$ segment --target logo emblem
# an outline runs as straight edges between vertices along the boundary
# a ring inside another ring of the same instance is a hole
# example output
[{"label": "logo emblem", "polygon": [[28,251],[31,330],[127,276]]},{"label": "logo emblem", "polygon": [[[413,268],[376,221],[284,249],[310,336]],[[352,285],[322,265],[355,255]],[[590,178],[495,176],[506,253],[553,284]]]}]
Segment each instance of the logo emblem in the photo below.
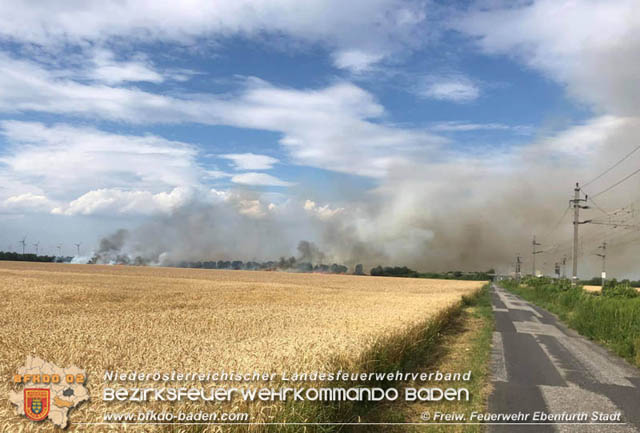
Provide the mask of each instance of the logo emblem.
[{"label": "logo emblem", "polygon": [[46,418],[49,413],[50,407],[50,389],[44,388],[24,388],[24,411],[26,416],[33,421],[40,421]]}]

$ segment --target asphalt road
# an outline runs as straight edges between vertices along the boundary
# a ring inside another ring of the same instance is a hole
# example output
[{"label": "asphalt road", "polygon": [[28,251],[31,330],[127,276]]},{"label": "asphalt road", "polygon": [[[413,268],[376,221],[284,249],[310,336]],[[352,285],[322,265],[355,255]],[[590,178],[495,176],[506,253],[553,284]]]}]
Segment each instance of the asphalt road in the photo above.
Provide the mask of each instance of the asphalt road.
[{"label": "asphalt road", "polygon": [[[522,425],[491,425],[490,432],[640,432],[640,371],[596,344],[589,341],[563,325],[551,314],[494,285],[492,292],[492,300],[496,323],[493,339],[491,370],[494,389],[489,399],[489,412],[506,414],[517,413],[529,414],[528,419],[521,421]],[[532,424],[537,412],[539,417],[547,414],[566,415],[562,423]],[[599,420],[592,420],[595,411]]]}]

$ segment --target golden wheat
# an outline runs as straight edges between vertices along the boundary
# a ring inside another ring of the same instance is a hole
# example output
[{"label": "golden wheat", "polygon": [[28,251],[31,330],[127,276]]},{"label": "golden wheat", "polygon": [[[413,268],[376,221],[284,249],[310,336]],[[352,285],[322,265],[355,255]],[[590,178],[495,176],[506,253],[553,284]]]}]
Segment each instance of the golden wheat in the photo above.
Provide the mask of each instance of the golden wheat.
[{"label": "golden wheat", "polygon": [[[583,288],[583,290],[588,291],[586,292],[598,293],[602,291],[602,287],[601,286],[591,285],[584,285]],[[636,288],[637,291],[640,291],[640,288]]]},{"label": "golden wheat", "polygon": [[[3,313],[0,319],[0,364],[3,380],[0,387],[4,402],[12,386],[9,380],[28,355],[38,356],[61,367],[76,365],[87,370],[91,400],[72,411],[71,423],[75,429],[80,421],[100,421],[103,413],[138,410],[140,406],[102,402],[104,370],[156,372],[161,371],[201,372],[228,371],[273,373],[332,369],[331,360],[337,357],[356,357],[382,337],[401,331],[451,305],[480,287],[481,282],[244,271],[223,271],[165,268],[77,265],[0,262],[0,303]],[[13,407],[5,402],[0,408],[0,431],[38,431],[39,427],[14,414]],[[178,409],[189,410],[190,404],[181,404]]]}]

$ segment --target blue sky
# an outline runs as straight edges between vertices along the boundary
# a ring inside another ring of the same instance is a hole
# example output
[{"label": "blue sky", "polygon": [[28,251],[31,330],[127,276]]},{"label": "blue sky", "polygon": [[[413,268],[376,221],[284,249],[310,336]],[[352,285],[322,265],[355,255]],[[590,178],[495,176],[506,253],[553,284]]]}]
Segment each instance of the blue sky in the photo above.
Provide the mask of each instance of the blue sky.
[{"label": "blue sky", "polygon": [[[473,198],[467,205],[485,208],[496,194],[506,194],[499,181],[520,171],[542,176],[525,187],[534,189],[555,176],[560,166],[573,168],[576,178],[597,171],[610,137],[625,135],[638,114],[638,91],[632,80],[638,76],[638,21],[630,18],[634,1],[449,2],[386,0],[344,2],[315,0],[301,3],[287,0],[242,2],[191,2],[187,5],[126,2],[44,2],[0,6],[0,210],[2,248],[15,247],[23,234],[52,246],[73,238],[92,249],[101,235],[120,226],[131,227],[196,203],[232,205],[240,215],[264,218],[342,219],[363,242],[371,242],[399,261],[415,250],[400,252],[381,246],[397,239],[415,239],[415,229],[421,249],[434,238],[436,215],[459,212],[456,205],[421,213],[416,203],[437,203],[454,194]],[[587,151],[575,157],[576,136]],[[628,142],[615,141],[622,150]],[[403,191],[400,200],[391,192]]]}]

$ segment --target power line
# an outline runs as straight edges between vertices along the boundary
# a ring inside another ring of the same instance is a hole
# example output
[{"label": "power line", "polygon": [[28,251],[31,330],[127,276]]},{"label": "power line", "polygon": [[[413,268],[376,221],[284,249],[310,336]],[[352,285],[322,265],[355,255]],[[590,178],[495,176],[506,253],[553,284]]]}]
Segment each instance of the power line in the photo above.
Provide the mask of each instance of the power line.
[{"label": "power line", "polygon": [[609,215],[609,213],[603,209],[594,201],[592,197],[588,197],[588,199],[596,208],[597,209],[603,213],[607,215]]},{"label": "power line", "polygon": [[550,236],[555,233],[555,232],[561,224],[571,208],[571,204],[569,204],[560,218],[550,231],[545,234],[542,238],[542,239],[546,239]]},{"label": "power line", "polygon": [[583,183],[583,188],[587,187],[587,186],[596,181],[618,166],[638,150],[640,149],[640,145],[639,145],[613,165],[600,174],[590,181],[584,184]]},{"label": "power line", "polygon": [[632,228],[640,228],[640,225],[635,224],[637,225],[626,224],[623,222],[609,222],[593,220],[589,220],[589,224],[603,225],[615,227]]},{"label": "power line", "polygon": [[[551,240],[551,246],[542,250],[536,248],[539,244],[534,237],[533,241],[532,262],[534,276],[536,254],[543,254],[556,257],[561,254],[563,271],[568,258],[573,261],[572,278],[574,284],[577,277],[578,258],[585,255],[585,244],[590,245],[596,242],[602,242],[597,251],[602,249],[601,258],[604,254],[604,245],[620,246],[640,240],[634,234],[640,231],[640,214],[635,213],[635,206],[640,200],[636,200],[622,207],[612,211],[608,211],[601,207],[594,199],[612,190],[640,172],[640,167],[594,195],[587,195],[578,183],[575,187],[573,200],[569,200],[569,205],[564,211],[555,225],[541,238]],[[573,240],[560,240],[556,238],[550,239],[562,224],[572,207],[574,211],[573,222]],[[587,201],[608,218],[579,220],[579,213],[580,209],[588,209]],[[583,187],[594,183],[617,167],[640,149],[640,144],[621,159],[584,185]],[[578,235],[578,226],[584,224],[593,226],[593,230],[587,230],[587,234]],[[558,260],[556,268],[561,265]],[[521,262],[518,256],[518,267]]]},{"label": "power line", "polygon": [[640,168],[639,168],[633,172],[609,187],[592,196],[593,197],[597,197],[609,191],[627,180],[633,176],[638,173],[640,173]]},{"label": "power line", "polygon": [[[560,254],[565,253],[571,256],[572,254],[572,239],[568,238],[561,241],[558,241],[549,248],[544,250],[544,253],[554,255],[560,253]],[[595,232],[591,232],[585,235],[583,233],[580,237],[582,242],[600,242],[603,235],[607,236],[606,231],[614,228],[610,226],[600,226],[598,227],[592,227],[595,229],[597,228],[601,230]]]},{"label": "power line", "polygon": [[[565,210],[552,229],[547,232],[541,239],[548,239],[555,233],[562,223],[569,212],[571,208],[571,204],[565,209]],[[560,247],[564,242],[556,242],[550,246],[550,247],[540,251],[540,253],[547,254],[552,253]]]},{"label": "power line", "polygon": [[629,237],[627,236],[619,242],[617,242],[617,238],[607,244],[615,247],[619,247],[634,243],[640,240],[640,236],[635,235],[637,236],[633,237]]}]

